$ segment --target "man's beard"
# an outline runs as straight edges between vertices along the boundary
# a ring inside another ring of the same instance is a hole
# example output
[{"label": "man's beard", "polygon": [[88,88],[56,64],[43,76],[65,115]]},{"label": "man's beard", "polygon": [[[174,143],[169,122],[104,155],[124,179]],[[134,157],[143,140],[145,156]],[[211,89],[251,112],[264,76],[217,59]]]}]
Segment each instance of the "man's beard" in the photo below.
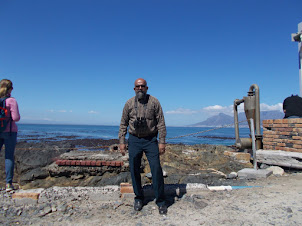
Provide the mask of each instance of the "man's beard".
[{"label": "man's beard", "polygon": [[142,92],[143,91],[138,91],[136,94],[137,99],[139,100],[143,100],[145,97],[146,93]]}]

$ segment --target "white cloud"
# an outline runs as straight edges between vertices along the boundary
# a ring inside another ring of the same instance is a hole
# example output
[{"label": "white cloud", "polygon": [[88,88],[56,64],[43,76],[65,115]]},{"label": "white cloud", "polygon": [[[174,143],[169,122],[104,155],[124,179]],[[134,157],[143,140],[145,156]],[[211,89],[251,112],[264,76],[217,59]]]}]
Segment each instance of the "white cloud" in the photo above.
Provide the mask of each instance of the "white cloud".
[{"label": "white cloud", "polygon": [[[189,109],[179,108],[175,110],[167,111],[166,114],[183,115],[190,115],[199,113],[202,114],[209,116],[213,116],[222,113],[232,116],[233,116],[234,112],[234,108],[233,105],[225,106],[217,105],[213,105],[211,106],[205,107],[199,110],[195,110]],[[261,104],[260,105],[260,110],[263,111],[270,111],[277,110],[282,111],[282,103],[279,103],[274,105],[270,105],[263,103]],[[244,112],[244,103],[243,103],[239,105],[237,107],[238,112]]]},{"label": "white cloud", "polygon": [[42,118],[41,120],[49,121],[53,121],[53,119],[49,118]]},{"label": "white cloud", "polygon": [[210,110],[208,111],[215,110],[221,110],[227,108],[219,105],[215,105],[213,106],[209,106],[202,109],[206,110]]},{"label": "white cloud", "polygon": [[214,105],[212,106],[204,107],[201,111],[206,113],[207,114],[212,115],[210,116],[215,115],[221,113],[227,114],[228,115],[232,115],[233,113],[233,105],[226,106]]},{"label": "white cloud", "polygon": [[66,111],[68,110],[56,110],[50,109],[52,110],[48,110],[48,112],[55,113],[65,113],[69,112],[72,113],[72,110]]},{"label": "white cloud", "polygon": [[189,115],[194,114],[198,112],[198,111],[193,110],[189,109],[179,108],[178,109],[165,112],[167,114],[174,114]]},{"label": "white cloud", "polygon": [[91,114],[98,114],[98,112],[92,110],[87,113]]},{"label": "white cloud", "polygon": [[278,110],[282,112],[283,112],[283,105],[282,103],[278,103],[275,105],[268,105],[264,103],[259,105],[261,106],[260,107],[261,111],[269,111]]}]

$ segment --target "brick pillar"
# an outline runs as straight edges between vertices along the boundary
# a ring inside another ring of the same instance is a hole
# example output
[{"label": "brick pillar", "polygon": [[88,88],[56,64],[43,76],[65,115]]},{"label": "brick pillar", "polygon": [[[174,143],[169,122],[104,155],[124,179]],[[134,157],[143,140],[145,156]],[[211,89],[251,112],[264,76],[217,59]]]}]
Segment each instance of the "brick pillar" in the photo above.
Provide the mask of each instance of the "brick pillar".
[{"label": "brick pillar", "polygon": [[263,150],[280,150],[294,152],[302,152],[302,118],[295,118],[291,119],[283,119],[267,120],[263,120]]}]

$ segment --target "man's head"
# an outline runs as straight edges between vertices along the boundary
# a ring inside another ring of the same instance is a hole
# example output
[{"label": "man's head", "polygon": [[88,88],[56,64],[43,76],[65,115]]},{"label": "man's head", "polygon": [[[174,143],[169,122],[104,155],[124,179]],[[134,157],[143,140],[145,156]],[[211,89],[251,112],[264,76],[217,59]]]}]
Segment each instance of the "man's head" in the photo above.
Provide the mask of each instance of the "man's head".
[{"label": "man's head", "polygon": [[134,87],[135,92],[138,99],[139,100],[141,100],[145,98],[148,88],[146,80],[142,79],[143,78],[139,78],[135,80]]}]

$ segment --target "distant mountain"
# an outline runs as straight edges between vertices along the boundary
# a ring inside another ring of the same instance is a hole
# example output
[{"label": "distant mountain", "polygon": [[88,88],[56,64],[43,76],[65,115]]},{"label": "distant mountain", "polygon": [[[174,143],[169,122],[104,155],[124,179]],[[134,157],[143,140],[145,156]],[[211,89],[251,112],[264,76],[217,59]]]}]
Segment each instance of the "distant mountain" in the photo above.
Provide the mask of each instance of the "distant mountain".
[{"label": "distant mountain", "polygon": [[[209,118],[204,121],[194,124],[188,126],[195,127],[218,127],[227,125],[234,124],[234,117],[227,115],[223,113],[218,114]],[[285,116],[284,115],[282,112],[275,110],[277,111],[261,111],[260,114],[261,123],[262,125],[262,120],[273,119],[281,119]],[[246,117],[244,112],[242,112],[238,114],[238,122],[246,120]],[[241,128],[242,127],[246,127],[247,126],[247,122],[242,122],[244,123],[240,123]]]},{"label": "distant mountain", "polygon": [[211,117],[202,122],[200,122],[189,126],[198,127],[211,127],[220,126],[228,124],[230,124],[234,123],[234,118],[231,116],[227,115],[223,113],[221,113],[219,114]]}]

